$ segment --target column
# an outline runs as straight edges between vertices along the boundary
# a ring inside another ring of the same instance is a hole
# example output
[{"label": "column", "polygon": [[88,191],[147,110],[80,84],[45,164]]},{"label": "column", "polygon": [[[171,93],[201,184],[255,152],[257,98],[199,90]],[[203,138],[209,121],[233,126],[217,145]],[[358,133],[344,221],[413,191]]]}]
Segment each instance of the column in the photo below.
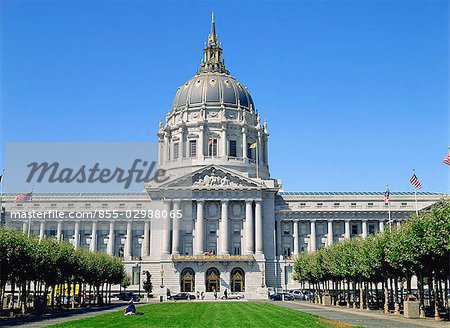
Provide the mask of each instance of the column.
[{"label": "column", "polygon": [[195,229],[195,254],[198,255],[202,255],[204,252],[204,216],[203,212],[204,206],[204,201],[197,201],[196,203],[197,205]]},{"label": "column", "polygon": [[39,240],[42,240],[44,238],[45,230],[45,221],[41,221],[40,224],[39,236]]},{"label": "column", "polygon": [[150,244],[150,220],[149,222],[148,220],[144,222],[144,237],[142,245],[141,255],[142,257],[149,256]]},{"label": "column", "polygon": [[254,233],[253,212],[253,203],[251,200],[247,200],[246,203],[246,214],[245,218],[246,222],[246,254],[250,255],[254,253]]},{"label": "column", "polygon": [[310,223],[310,252],[312,252],[316,251],[316,224],[315,220],[311,220]]},{"label": "column", "polygon": [[227,150],[227,139],[226,126],[225,126],[222,133],[222,156],[226,156],[228,155]]},{"label": "column", "polygon": [[245,128],[242,128],[242,153],[243,151],[242,157],[245,159],[247,159],[247,139],[246,132]]},{"label": "column", "polygon": [[169,143],[167,133],[164,136],[164,162],[168,162],[170,157],[169,156]]},{"label": "column", "polygon": [[345,220],[345,231],[344,235],[345,239],[350,239],[350,222],[352,221],[348,220]]},{"label": "column", "polygon": [[299,243],[298,224],[298,220],[295,220],[293,223],[293,229],[294,229],[293,233],[294,245],[293,249],[294,255],[298,255],[299,253]]},{"label": "column", "polygon": [[221,216],[220,237],[220,242],[221,248],[220,250],[222,255],[229,255],[229,230],[228,209],[228,200],[222,200],[221,205]]},{"label": "column", "polygon": [[197,151],[197,157],[203,160],[204,156],[204,133],[203,126],[200,126],[199,129],[199,139]]},{"label": "column", "polygon": [[384,222],[385,221],[381,220],[379,222],[379,230],[380,232],[384,232]]},{"label": "column", "polygon": [[23,222],[22,223],[22,231],[26,233],[28,230],[28,223],[29,222],[25,221]]},{"label": "column", "polygon": [[126,239],[124,247],[124,258],[127,259],[131,259],[132,253],[132,222],[130,219],[128,222],[127,220],[126,235]]},{"label": "column", "polygon": [[328,223],[327,234],[327,242],[328,246],[331,246],[333,243],[333,220],[328,220],[327,225]]},{"label": "column", "polygon": [[368,224],[367,220],[362,220],[362,236],[363,238],[367,238],[368,232],[368,228],[367,230]]},{"label": "column", "polygon": [[57,233],[56,237],[58,241],[61,241],[62,237],[62,226],[63,222],[62,221],[58,221],[57,226]]},{"label": "column", "polygon": [[167,255],[170,254],[170,211],[171,205],[170,200],[165,200],[164,203],[164,209],[163,213],[167,213],[166,217],[162,217],[163,222],[162,227],[163,225],[162,238],[162,253]]},{"label": "column", "polygon": [[110,255],[114,255],[115,237],[115,221],[111,221],[110,224],[109,235],[107,249],[107,253]]},{"label": "column", "polygon": [[397,220],[396,224],[397,222],[397,228],[399,229],[401,226],[401,220]]},{"label": "column", "polygon": [[98,223],[97,221],[93,221],[92,224],[91,235],[90,250],[93,252],[97,251],[97,235]]},{"label": "column", "polygon": [[282,229],[283,223],[280,219],[280,221],[276,222],[277,226],[276,237],[276,255],[281,256],[283,255],[282,244]]},{"label": "column", "polygon": [[181,161],[183,160],[184,154],[185,153],[184,148],[185,148],[184,135],[183,128],[180,128],[180,132],[179,147],[179,156],[178,160]]},{"label": "column", "polygon": [[180,200],[174,200],[173,205],[173,225],[172,246],[172,255],[179,255],[180,253],[180,232],[181,218],[179,218],[177,214],[179,209],[180,209]]},{"label": "column", "polygon": [[73,239],[74,237],[74,248],[77,249],[79,248],[80,242],[80,221],[76,221],[75,223],[74,234]]},{"label": "column", "polygon": [[256,248],[256,254],[263,254],[263,228],[262,211],[262,207],[261,209],[262,203],[259,199],[258,201],[255,201],[255,222]]}]

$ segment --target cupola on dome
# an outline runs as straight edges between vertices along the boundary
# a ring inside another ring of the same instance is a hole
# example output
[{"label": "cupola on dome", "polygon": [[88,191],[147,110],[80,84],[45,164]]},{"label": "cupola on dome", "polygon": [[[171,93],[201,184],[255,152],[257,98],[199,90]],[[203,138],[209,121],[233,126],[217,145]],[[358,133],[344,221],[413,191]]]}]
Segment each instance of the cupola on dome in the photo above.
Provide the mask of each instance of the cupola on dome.
[{"label": "cupola on dome", "polygon": [[200,67],[195,76],[179,87],[176,94],[172,105],[171,112],[187,108],[191,108],[204,106],[219,106],[223,105],[229,107],[242,108],[250,111],[255,109],[253,101],[246,87],[230,74],[226,69],[223,57],[223,50],[219,44],[215,28],[214,15],[212,15],[211,31],[208,37],[208,41],[203,50],[204,54]]}]

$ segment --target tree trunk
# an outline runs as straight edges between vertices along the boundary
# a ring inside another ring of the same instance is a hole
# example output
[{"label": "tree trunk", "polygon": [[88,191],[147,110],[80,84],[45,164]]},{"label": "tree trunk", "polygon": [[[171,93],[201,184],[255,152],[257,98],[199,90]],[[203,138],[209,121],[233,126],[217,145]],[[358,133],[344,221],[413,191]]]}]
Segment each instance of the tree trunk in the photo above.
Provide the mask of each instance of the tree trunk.
[{"label": "tree trunk", "polygon": [[384,291],[384,313],[387,314],[389,313],[389,293],[388,284],[388,280],[386,277],[383,283]]},{"label": "tree trunk", "polygon": [[361,278],[359,284],[360,290],[359,301],[360,305],[359,303],[359,309],[362,310],[364,309],[364,291],[362,279]]},{"label": "tree trunk", "polygon": [[394,301],[395,299],[394,308],[394,313],[395,315],[399,315],[400,313],[399,299],[398,290],[398,276],[394,277]]},{"label": "tree trunk", "polygon": [[418,290],[419,306],[420,312],[419,317],[421,318],[425,318],[424,304],[424,300],[423,281],[423,276],[421,272],[419,272],[415,275],[417,276]]},{"label": "tree trunk", "polygon": [[440,320],[439,310],[438,291],[438,281],[437,274],[438,273],[434,272],[434,288],[433,292],[434,296],[434,316],[435,320]]},{"label": "tree trunk", "polygon": [[351,297],[350,290],[350,279],[347,279],[347,286],[346,301],[347,308],[350,308],[350,295]]}]

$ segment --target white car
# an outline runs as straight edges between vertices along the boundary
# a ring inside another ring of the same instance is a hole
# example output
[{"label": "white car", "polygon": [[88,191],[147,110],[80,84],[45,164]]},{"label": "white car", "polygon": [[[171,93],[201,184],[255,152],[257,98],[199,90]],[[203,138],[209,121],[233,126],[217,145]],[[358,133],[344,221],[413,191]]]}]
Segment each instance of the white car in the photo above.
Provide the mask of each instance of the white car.
[{"label": "white car", "polygon": [[[244,298],[244,295],[238,292],[229,292],[228,295],[228,299],[236,299],[238,300]],[[222,296],[222,299],[225,299],[225,296]]]}]

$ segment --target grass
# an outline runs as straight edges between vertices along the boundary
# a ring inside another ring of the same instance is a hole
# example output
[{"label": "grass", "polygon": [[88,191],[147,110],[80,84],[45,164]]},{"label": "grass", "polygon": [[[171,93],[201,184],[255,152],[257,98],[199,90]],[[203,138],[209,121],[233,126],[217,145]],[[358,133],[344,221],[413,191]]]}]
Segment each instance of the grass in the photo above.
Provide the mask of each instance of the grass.
[{"label": "grass", "polygon": [[180,302],[176,303],[166,303],[137,306],[137,311],[144,315],[124,316],[122,311],[116,311],[84,319],[71,321],[51,326],[65,328],[74,327],[78,328],[113,327],[122,327],[126,328],[139,327],[184,327],[209,328],[218,327],[222,328],[229,327],[298,327],[307,328],[352,327],[349,324],[333,321],[298,311],[285,308],[263,302]]}]

